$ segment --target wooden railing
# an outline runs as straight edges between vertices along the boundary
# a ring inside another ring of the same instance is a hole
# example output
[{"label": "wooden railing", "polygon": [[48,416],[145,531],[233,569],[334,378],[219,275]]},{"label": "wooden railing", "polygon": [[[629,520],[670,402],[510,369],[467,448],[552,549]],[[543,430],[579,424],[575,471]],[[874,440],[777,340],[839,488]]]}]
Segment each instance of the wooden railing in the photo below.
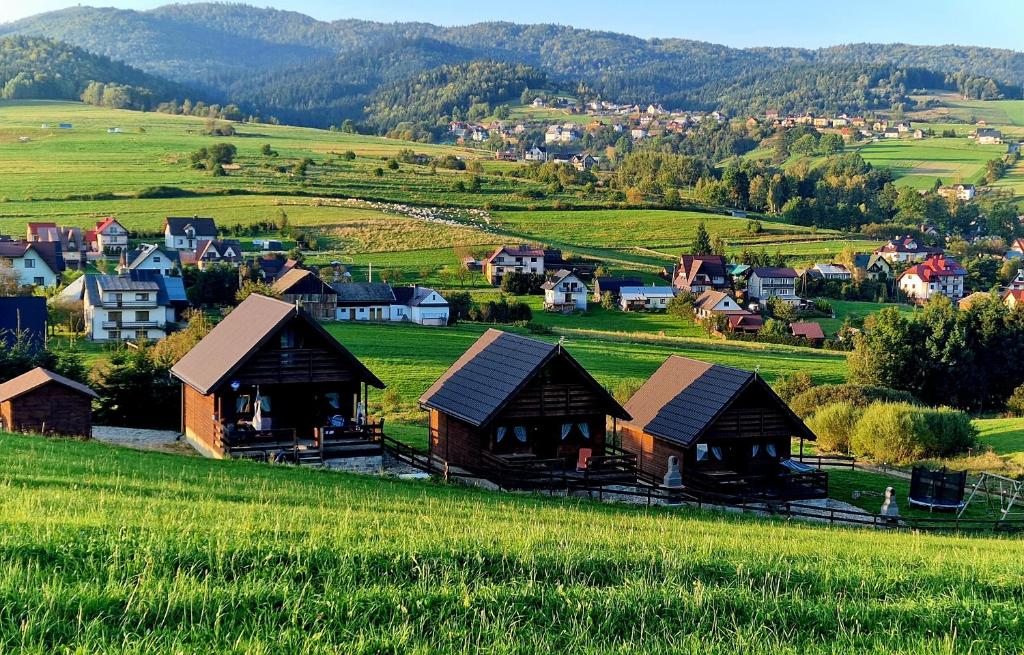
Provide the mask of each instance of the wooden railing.
[{"label": "wooden railing", "polygon": [[855,457],[836,455],[812,455],[800,454],[792,458],[802,463],[817,467],[818,469],[827,468],[843,468],[854,469],[856,465]]}]

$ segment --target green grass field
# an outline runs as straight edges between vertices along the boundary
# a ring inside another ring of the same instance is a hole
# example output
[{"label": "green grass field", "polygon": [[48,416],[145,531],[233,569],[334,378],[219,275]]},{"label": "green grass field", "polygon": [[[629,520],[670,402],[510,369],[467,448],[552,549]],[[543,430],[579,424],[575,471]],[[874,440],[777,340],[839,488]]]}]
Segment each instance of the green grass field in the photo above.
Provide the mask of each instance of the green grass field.
[{"label": "green grass field", "polygon": [[848,317],[855,321],[861,321],[870,314],[876,313],[885,307],[892,306],[898,307],[902,313],[911,314],[915,311],[912,306],[893,303],[880,303],[827,299],[832,306],[836,318],[811,319],[820,324],[827,335],[835,335]]},{"label": "green grass field", "polygon": [[1017,465],[1024,466],[1024,418],[998,418],[994,419],[976,419],[975,424],[978,428],[980,441],[983,445],[991,447],[994,452],[1009,459]]},{"label": "green grass field", "polygon": [[3,484],[0,651],[24,653],[253,653],[566,653],[1010,653],[1024,649],[1024,628],[1019,618],[1024,570],[1015,540],[832,529],[681,509],[647,509],[590,502],[491,493],[429,483],[406,482],[310,470],[139,452],[89,443],[0,435],[0,480]]},{"label": "green grass field", "polygon": [[862,157],[871,164],[890,168],[899,182],[920,189],[931,188],[937,178],[947,184],[958,183],[977,183],[984,172],[986,162],[992,159],[1001,158],[1006,151],[1006,145],[985,146],[976,144],[965,138],[948,139],[940,138],[920,139],[880,140],[857,149]]}]

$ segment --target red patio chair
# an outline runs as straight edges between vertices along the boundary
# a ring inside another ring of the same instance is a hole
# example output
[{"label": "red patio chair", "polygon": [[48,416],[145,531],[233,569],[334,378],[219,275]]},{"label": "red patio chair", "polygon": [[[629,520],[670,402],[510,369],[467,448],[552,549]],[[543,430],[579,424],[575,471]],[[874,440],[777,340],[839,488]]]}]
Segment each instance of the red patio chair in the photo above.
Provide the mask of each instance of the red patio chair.
[{"label": "red patio chair", "polygon": [[582,472],[587,471],[588,461],[587,461],[592,455],[592,448],[580,448],[578,452],[577,471]]}]

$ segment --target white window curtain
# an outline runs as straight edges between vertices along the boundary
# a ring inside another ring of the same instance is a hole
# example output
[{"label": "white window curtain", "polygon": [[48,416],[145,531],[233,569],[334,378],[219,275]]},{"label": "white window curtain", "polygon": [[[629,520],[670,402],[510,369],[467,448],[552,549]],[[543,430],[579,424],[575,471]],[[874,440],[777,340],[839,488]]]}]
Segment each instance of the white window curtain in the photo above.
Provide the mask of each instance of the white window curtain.
[{"label": "white window curtain", "polygon": [[777,454],[776,448],[774,443],[768,443],[766,446],[766,451],[770,457],[776,457],[776,452]]},{"label": "white window curtain", "polygon": [[496,430],[496,442],[500,443],[506,435],[507,429],[505,426],[498,426]]},{"label": "white window curtain", "polygon": [[527,439],[527,431],[525,426],[514,426],[514,433],[517,439],[522,443],[526,443]]},{"label": "white window curtain", "polygon": [[715,446],[711,448],[712,455],[719,461],[722,461],[723,457],[722,451],[720,447]]},{"label": "white window curtain", "polygon": [[708,458],[708,448],[707,444],[703,443],[698,443],[696,447],[696,457],[697,461],[706,461]]},{"label": "white window curtain", "polygon": [[752,457],[757,457],[760,451],[760,445],[758,444],[753,444],[752,447]]},{"label": "white window curtain", "polygon": [[589,440],[590,436],[589,423],[579,423],[578,426],[579,429],[585,440]]},{"label": "white window curtain", "polygon": [[567,437],[570,432],[572,427],[572,423],[565,423],[561,425],[561,440],[564,441]]}]

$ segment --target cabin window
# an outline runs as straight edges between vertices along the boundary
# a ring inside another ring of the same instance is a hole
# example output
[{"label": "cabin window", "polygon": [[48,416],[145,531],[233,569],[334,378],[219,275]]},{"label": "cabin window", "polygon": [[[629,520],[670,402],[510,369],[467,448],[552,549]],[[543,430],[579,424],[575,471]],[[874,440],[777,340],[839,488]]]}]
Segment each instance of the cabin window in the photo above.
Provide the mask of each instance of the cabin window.
[{"label": "cabin window", "polygon": [[713,446],[709,447],[707,443],[698,443],[696,447],[696,461],[723,461],[723,454],[722,449],[718,446]]},{"label": "cabin window", "polygon": [[775,458],[777,456],[777,452],[775,443],[770,442],[766,444],[766,451],[769,457]]},{"label": "cabin window", "polygon": [[496,442],[499,443],[503,440],[506,434],[507,430],[506,426],[498,426],[496,430]]},{"label": "cabin window", "polygon": [[526,443],[527,439],[527,431],[525,426],[516,426],[512,429],[517,440],[522,443]]},{"label": "cabin window", "polygon": [[252,411],[251,405],[252,401],[251,396],[247,395],[241,395],[236,398],[235,407],[236,415],[243,415],[250,414]]},{"label": "cabin window", "polygon": [[290,329],[284,329],[280,334],[280,347],[284,349],[295,348],[295,333]]}]

